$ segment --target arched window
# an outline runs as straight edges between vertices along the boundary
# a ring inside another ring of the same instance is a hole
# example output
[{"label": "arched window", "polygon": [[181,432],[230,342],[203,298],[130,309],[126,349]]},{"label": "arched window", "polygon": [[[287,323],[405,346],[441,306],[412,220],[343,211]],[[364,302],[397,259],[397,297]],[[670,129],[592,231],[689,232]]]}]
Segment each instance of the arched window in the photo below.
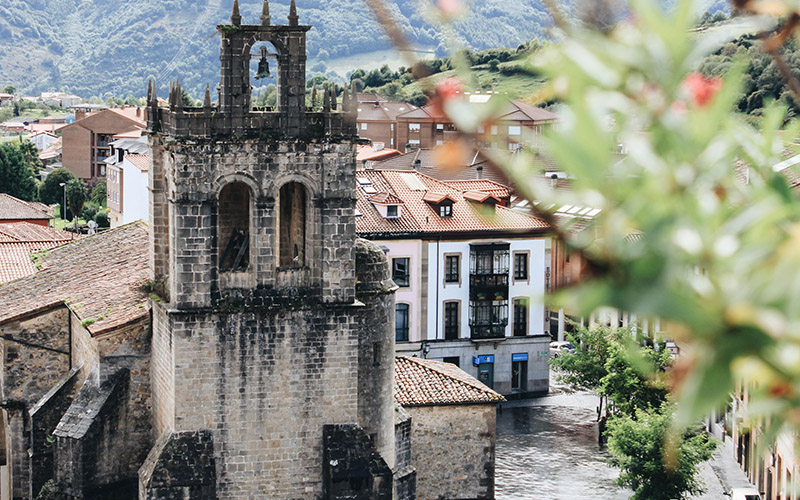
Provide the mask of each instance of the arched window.
[{"label": "arched window", "polygon": [[239,182],[232,182],[224,187],[220,192],[218,225],[219,265],[220,271],[230,271],[245,270],[249,265],[250,207],[250,189],[246,184]]},{"label": "arched window", "polygon": [[306,190],[302,184],[295,182],[290,182],[280,187],[280,204],[279,267],[305,267],[306,239],[306,208],[307,202]]}]

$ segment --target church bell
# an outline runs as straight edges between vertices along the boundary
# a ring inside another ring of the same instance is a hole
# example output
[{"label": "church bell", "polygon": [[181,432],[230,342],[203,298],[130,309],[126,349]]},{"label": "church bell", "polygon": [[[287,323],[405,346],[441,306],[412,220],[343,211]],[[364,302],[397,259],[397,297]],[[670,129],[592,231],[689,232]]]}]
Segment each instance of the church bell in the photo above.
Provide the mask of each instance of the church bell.
[{"label": "church bell", "polygon": [[261,58],[258,64],[258,70],[255,79],[262,79],[271,77],[269,66],[267,59],[267,51],[266,47],[261,47]]}]

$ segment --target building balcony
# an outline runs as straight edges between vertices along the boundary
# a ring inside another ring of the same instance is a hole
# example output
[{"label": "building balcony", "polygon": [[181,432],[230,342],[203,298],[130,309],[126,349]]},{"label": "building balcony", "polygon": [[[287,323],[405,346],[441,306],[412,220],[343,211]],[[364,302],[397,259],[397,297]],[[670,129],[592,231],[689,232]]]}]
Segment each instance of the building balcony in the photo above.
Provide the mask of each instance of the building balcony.
[{"label": "building balcony", "polygon": [[505,338],[505,330],[508,322],[489,324],[474,324],[470,321],[470,332],[472,340],[481,340],[500,339]]},{"label": "building balcony", "polygon": [[509,280],[508,273],[500,274],[470,274],[469,291],[471,300],[507,300],[509,288]]}]

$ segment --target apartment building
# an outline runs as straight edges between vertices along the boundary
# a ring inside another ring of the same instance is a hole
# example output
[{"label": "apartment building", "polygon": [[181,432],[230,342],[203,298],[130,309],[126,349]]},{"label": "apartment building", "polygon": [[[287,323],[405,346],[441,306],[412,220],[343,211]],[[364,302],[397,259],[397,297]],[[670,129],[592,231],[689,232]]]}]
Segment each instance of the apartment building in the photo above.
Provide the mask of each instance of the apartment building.
[{"label": "apartment building", "polygon": [[547,392],[549,383],[548,348],[550,337],[544,331],[545,315],[544,304],[546,257],[549,248],[548,225],[540,219],[502,206],[510,196],[509,189],[490,181],[442,182],[416,171],[360,170],[357,174],[357,231],[360,236],[377,242],[385,250],[392,269],[392,278],[399,288],[396,293],[396,354],[452,362],[499,393],[519,396]]}]

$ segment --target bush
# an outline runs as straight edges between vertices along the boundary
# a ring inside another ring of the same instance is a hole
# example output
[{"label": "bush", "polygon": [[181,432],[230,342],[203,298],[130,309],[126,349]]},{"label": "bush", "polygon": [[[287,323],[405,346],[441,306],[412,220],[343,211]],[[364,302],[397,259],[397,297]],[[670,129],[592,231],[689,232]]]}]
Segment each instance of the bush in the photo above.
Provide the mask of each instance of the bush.
[{"label": "bush", "polygon": [[98,211],[94,217],[94,221],[98,224],[99,227],[107,228],[110,227],[110,222],[106,211]]},{"label": "bush", "polygon": [[98,208],[94,205],[86,205],[81,213],[81,218],[88,221],[94,219],[96,214],[98,213]]}]

